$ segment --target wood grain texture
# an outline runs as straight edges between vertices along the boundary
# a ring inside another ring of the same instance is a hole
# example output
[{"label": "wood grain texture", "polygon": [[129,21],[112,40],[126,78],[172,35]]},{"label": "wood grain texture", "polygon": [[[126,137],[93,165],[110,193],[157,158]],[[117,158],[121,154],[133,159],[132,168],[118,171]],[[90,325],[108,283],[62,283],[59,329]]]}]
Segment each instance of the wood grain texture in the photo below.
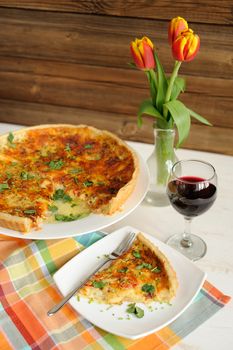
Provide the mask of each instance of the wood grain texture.
[{"label": "wood grain texture", "polygon": [[[154,1],[148,2],[151,9],[151,19],[144,19],[150,16],[144,1],[133,2],[63,1],[55,3],[51,1],[15,1],[5,2],[0,0],[0,121],[29,124],[60,122],[85,123],[115,131],[121,138],[149,142],[153,142],[151,118],[145,117],[142,129],[138,130],[136,123],[136,114],[139,103],[148,96],[149,91],[144,73],[130,68],[127,64],[130,60],[129,45],[130,41],[145,34],[152,38],[167,73],[171,73],[173,61],[167,39],[167,18],[176,15],[175,11],[182,5],[193,16],[193,29],[197,31],[201,38],[201,50],[195,60],[189,63],[183,63],[180,72],[187,80],[187,90],[180,98],[192,109],[206,117],[214,126],[210,128],[199,124],[194,120],[189,138],[183,147],[229,154],[233,154],[233,66],[233,31],[229,21],[223,19],[222,14],[229,10],[227,1],[206,2],[214,12],[206,12],[204,18],[204,1],[198,8],[198,13],[192,10],[194,5],[188,1],[176,2],[173,7],[174,14],[170,16],[169,11],[162,14],[153,10],[160,6],[167,8],[171,5],[171,1]],[[217,16],[214,11],[213,7],[222,9]],[[133,7],[124,12],[123,7],[127,8],[131,2]]]},{"label": "wood grain texture", "polygon": [[[143,127],[138,129],[135,116],[127,115],[77,108],[66,107],[32,103],[7,100],[0,100],[1,110],[1,122],[17,123],[25,125],[33,125],[51,123],[69,123],[78,124],[83,123],[94,126],[101,129],[107,129],[115,133],[123,139],[128,140],[153,143],[153,137],[152,118],[144,117]],[[233,155],[233,146],[232,129],[219,127],[210,127],[202,125],[192,124],[190,136],[182,146],[186,148]]]},{"label": "wood grain texture", "polygon": [[70,12],[90,14],[112,15],[112,16],[145,18],[162,20],[170,20],[170,18],[181,15],[191,22],[225,24],[232,24],[232,4],[230,0],[212,1],[214,0],[200,0],[196,1],[190,0],[179,0],[181,1],[165,0],[161,1],[155,0],[150,1],[146,0],[134,1],[136,0],[117,0],[113,1],[105,0],[60,0],[56,2],[53,0],[45,0],[41,1],[37,0],[22,0],[18,1],[12,0],[8,1],[4,0],[0,0],[0,6],[4,7],[17,8],[64,12]]},{"label": "wood grain texture", "polygon": [[[165,70],[169,73],[172,69],[173,61],[170,48],[167,42],[167,22],[159,21],[151,21],[139,19],[86,15],[67,13],[46,13],[46,23],[43,11],[29,11],[0,8],[0,34],[2,45],[0,55],[34,58],[67,62],[84,63],[90,65],[112,66],[122,68],[127,67],[127,63],[131,60],[129,48],[129,43],[135,38],[146,34],[154,41]],[[233,50],[232,33],[227,26],[199,25],[195,27],[201,38],[201,51],[193,62],[182,64],[182,74],[228,78],[233,75]]]},{"label": "wood grain texture", "polygon": [[[148,87],[144,74],[137,70],[120,69],[109,67],[107,68],[103,67],[60,63],[55,65],[54,62],[29,59],[17,58],[18,59],[0,57],[0,96],[7,99],[18,100],[62,106],[73,107],[96,110],[119,114],[136,115],[138,106],[138,101],[148,97]],[[206,116],[214,126],[233,127],[233,99],[230,97],[233,89],[233,84],[231,80],[226,80],[210,78],[203,78],[192,76],[187,78],[187,91],[181,96],[181,100],[199,113]],[[207,95],[206,92],[213,85],[215,87],[214,91]]]}]

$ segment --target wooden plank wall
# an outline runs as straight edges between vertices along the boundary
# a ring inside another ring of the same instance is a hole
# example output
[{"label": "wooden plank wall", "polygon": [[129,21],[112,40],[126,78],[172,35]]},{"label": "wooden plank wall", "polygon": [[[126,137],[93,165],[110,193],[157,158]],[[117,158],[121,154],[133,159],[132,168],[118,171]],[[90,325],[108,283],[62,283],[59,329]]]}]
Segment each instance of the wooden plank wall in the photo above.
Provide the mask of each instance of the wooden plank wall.
[{"label": "wooden plank wall", "polygon": [[183,63],[180,72],[187,80],[187,88],[181,99],[193,109],[207,118],[213,123],[214,127],[206,127],[194,121],[191,130],[191,134],[183,147],[223,153],[233,155],[233,83],[232,52],[233,45],[232,2],[227,0],[200,0],[196,1],[182,0],[178,2],[171,0],[148,1],[144,0],[117,0],[113,1],[85,0],[4,1],[0,0],[0,121],[25,124],[54,123],[60,122],[89,124],[115,132],[123,139],[153,142],[152,127],[152,120],[146,117],[143,127],[139,130],[136,124],[136,112],[140,101],[148,96],[149,92],[144,74],[139,71],[131,69],[127,64],[130,60],[129,44],[132,39],[146,35],[153,39],[167,73],[171,72],[173,61],[167,39],[167,27],[170,19],[178,15],[185,17],[193,29],[201,36],[201,50],[195,60],[189,63]]}]

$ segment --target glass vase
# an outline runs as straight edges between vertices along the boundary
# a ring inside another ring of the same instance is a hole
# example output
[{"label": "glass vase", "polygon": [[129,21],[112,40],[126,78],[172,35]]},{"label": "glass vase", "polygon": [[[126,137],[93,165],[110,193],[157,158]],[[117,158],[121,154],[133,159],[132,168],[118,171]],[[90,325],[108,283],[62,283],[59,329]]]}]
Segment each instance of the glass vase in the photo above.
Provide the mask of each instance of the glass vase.
[{"label": "glass vase", "polygon": [[155,146],[153,151],[147,161],[148,166],[150,175],[150,183],[148,192],[145,199],[149,204],[156,206],[169,206],[169,201],[166,192],[166,187],[170,172],[173,165],[178,159],[175,153],[174,149],[175,129],[162,129],[154,128],[154,142]]}]

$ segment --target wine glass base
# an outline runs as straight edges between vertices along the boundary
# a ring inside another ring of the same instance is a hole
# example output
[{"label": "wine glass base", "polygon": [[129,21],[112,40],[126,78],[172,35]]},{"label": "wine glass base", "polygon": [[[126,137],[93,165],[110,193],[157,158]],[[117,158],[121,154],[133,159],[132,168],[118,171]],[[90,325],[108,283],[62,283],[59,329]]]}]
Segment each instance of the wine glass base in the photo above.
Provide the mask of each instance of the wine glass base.
[{"label": "wine glass base", "polygon": [[206,244],[199,236],[192,234],[189,236],[192,241],[192,245],[189,247],[185,247],[181,245],[181,241],[183,237],[182,234],[177,234],[172,236],[168,239],[166,243],[184,255],[188,258],[193,261],[199,260],[201,258],[206,254],[207,248]]}]

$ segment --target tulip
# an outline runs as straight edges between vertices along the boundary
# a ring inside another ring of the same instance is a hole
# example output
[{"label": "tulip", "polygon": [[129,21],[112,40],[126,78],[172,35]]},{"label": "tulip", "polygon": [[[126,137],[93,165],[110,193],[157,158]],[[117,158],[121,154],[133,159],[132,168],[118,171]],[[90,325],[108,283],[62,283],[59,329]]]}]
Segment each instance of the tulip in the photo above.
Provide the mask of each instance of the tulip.
[{"label": "tulip", "polygon": [[171,46],[172,44],[180,34],[183,30],[184,31],[188,29],[188,24],[186,20],[184,18],[180,17],[176,17],[171,20],[168,29],[168,39]]},{"label": "tulip", "polygon": [[134,60],[136,66],[140,69],[147,70],[155,68],[155,62],[153,50],[153,44],[148,37],[144,37],[141,39],[135,39],[135,41],[131,42],[130,48],[132,56]]},{"label": "tulip", "polygon": [[188,30],[181,32],[181,33],[172,44],[172,49],[173,57],[178,61],[190,61],[194,59],[200,47],[200,39],[198,35],[194,34],[192,30],[188,28]]}]

